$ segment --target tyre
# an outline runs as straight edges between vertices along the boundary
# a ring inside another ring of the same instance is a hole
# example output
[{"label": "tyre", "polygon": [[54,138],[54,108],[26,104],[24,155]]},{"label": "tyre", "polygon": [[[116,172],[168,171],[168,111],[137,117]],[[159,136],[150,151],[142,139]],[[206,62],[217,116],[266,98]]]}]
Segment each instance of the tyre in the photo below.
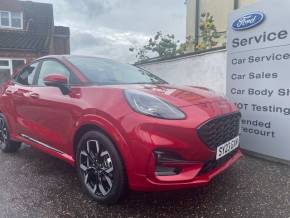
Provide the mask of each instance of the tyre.
[{"label": "tyre", "polygon": [[88,194],[95,200],[100,203],[107,204],[113,204],[119,201],[123,195],[125,191],[127,186],[126,181],[126,176],[123,164],[120,155],[116,148],[112,142],[106,135],[101,132],[97,131],[89,131],[82,136],[77,146],[76,158],[77,170],[78,175],[83,187]]},{"label": "tyre", "polygon": [[0,150],[6,153],[13,153],[17,151],[21,146],[21,142],[16,142],[11,140],[10,137],[6,120],[3,114],[1,112],[0,115]]}]

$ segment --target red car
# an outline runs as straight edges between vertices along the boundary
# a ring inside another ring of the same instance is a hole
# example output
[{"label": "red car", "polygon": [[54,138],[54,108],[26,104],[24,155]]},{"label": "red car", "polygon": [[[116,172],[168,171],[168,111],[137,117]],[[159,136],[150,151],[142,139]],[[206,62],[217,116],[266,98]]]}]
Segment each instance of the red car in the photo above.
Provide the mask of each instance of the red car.
[{"label": "red car", "polygon": [[140,191],[157,191],[190,188],[207,184],[214,177],[236,162],[242,155],[239,149],[239,128],[241,115],[233,104],[206,88],[173,86],[147,71],[131,66],[100,58],[73,56],[50,56],[36,60],[25,67],[11,79],[0,86],[0,147],[3,152],[16,152],[20,147],[21,143],[29,144],[40,150],[65,161],[76,167],[81,182],[84,188],[91,197],[100,202],[109,204],[117,202],[127,188]]}]

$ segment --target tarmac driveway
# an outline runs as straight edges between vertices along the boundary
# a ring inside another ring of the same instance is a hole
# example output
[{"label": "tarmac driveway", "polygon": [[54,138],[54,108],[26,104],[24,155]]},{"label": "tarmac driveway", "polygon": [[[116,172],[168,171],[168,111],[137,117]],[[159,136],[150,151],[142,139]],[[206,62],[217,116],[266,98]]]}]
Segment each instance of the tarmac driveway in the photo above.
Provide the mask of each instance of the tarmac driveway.
[{"label": "tarmac driveway", "polygon": [[159,193],[129,193],[127,198],[118,205],[110,206],[102,206],[90,200],[82,191],[74,169],[65,163],[30,148],[26,147],[15,154],[4,154],[0,152],[0,217],[98,217],[205,217],[261,217],[270,218],[275,217],[290,218],[290,167],[246,156],[230,169],[215,179],[209,186],[196,189]]}]

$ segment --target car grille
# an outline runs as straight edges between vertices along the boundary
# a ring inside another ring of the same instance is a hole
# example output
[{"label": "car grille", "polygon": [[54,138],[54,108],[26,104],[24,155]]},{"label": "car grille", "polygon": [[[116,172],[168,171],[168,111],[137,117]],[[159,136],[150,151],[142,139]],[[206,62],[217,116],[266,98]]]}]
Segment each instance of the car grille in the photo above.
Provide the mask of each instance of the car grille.
[{"label": "car grille", "polygon": [[208,121],[200,126],[197,131],[200,138],[210,149],[214,150],[219,146],[229,141],[239,135],[241,113],[237,112],[238,113],[233,113],[222,116]]},{"label": "car grille", "polygon": [[230,160],[237,152],[239,150],[237,149],[233,151],[229,154],[225,156],[218,160],[212,160],[207,162],[201,170],[198,175],[199,176],[200,176],[209,172],[219,167],[223,164]]}]

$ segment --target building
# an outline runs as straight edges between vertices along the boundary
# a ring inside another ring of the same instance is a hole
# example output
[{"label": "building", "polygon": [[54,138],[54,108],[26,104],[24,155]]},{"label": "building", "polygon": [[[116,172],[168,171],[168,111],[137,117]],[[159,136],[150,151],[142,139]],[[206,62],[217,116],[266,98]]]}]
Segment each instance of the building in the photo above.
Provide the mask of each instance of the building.
[{"label": "building", "polygon": [[203,14],[208,13],[213,16],[214,22],[213,22],[219,34],[219,38],[214,40],[218,43],[212,47],[225,47],[226,39],[226,33],[228,18],[229,13],[233,10],[246,5],[257,2],[255,0],[186,0],[187,10],[187,19],[186,34],[187,38],[191,38],[196,44],[201,43],[202,39],[200,26],[204,18],[202,16]]},{"label": "building", "polygon": [[27,1],[11,0],[0,0],[0,80],[10,75],[15,69],[32,60],[39,57],[51,54],[70,54],[70,30],[68,27],[58,26],[54,26],[53,6],[50,4]]}]

